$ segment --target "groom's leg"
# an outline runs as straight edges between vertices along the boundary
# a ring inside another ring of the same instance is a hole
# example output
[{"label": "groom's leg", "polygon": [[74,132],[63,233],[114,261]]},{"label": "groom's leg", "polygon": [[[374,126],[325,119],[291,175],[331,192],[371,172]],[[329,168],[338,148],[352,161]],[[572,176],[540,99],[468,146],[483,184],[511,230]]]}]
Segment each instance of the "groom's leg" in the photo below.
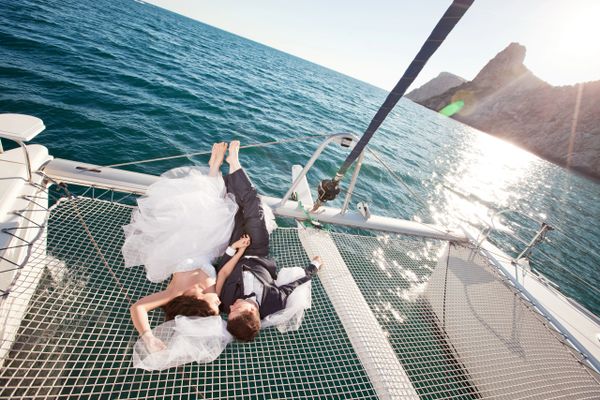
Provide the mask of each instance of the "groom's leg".
[{"label": "groom's leg", "polygon": [[288,296],[299,286],[311,280],[312,279],[312,275],[306,275],[296,280],[284,285],[280,286],[279,287],[280,290]]},{"label": "groom's leg", "polygon": [[[234,227],[230,238],[229,245],[233,244],[236,241],[244,234],[244,222],[243,211],[240,206],[235,214],[234,221]],[[232,190],[233,190],[232,185],[229,180],[229,174],[223,177],[225,184],[227,192],[235,195]],[[236,200],[237,203],[237,197]]]},{"label": "groom's leg", "polygon": [[[238,215],[236,215],[236,226],[238,225],[237,217],[239,215],[243,224],[243,232],[249,234],[251,239],[251,245],[245,250],[245,255],[250,255],[264,257],[268,255],[269,249],[269,235],[266,226],[262,205],[255,188],[249,179],[244,170],[240,168],[227,176],[226,182],[228,192],[233,194],[239,207]],[[237,240],[242,233],[235,230],[238,236],[232,238],[233,241]]]},{"label": "groom's leg", "polygon": [[[229,153],[226,160],[229,164],[230,168],[230,173],[225,178],[225,180],[228,192],[233,194],[239,207],[238,214],[243,222],[243,231],[251,236],[251,245],[246,249],[245,254],[263,257],[267,256],[269,251],[269,236],[264,218],[264,214],[262,206],[256,190],[246,174],[243,170],[239,161],[239,149],[240,145],[239,141],[231,141],[229,148]],[[238,240],[241,233],[234,232],[237,236],[232,236],[232,241]]]}]

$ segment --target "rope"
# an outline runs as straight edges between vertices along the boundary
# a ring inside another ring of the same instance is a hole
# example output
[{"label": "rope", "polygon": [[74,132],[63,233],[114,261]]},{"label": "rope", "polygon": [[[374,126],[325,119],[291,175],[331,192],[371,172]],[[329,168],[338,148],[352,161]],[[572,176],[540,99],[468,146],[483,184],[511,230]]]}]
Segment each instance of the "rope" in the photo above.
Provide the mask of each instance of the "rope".
[{"label": "rope", "polygon": [[586,246],[573,238],[572,239],[572,235],[563,232],[561,228],[557,228],[555,225],[552,225],[552,228],[557,232],[564,236],[567,240],[576,245],[582,251],[586,253],[592,254],[594,256],[599,260],[600,260],[600,254],[596,252],[588,246]]},{"label": "rope", "polygon": [[[427,205],[426,200],[421,196],[415,192],[403,181],[401,177],[397,175],[395,171],[388,165],[383,158],[379,156],[375,150],[368,148],[365,149],[378,160],[381,165],[387,170],[394,179],[408,190],[413,197],[418,200],[421,206],[417,211],[422,211]],[[443,229],[439,229],[432,225],[430,225],[420,221],[413,221],[419,224],[435,230],[441,233],[447,233],[447,231]]]},{"label": "rope", "polygon": [[[27,198],[32,197],[38,198],[35,196],[23,195],[23,198],[29,201],[29,204],[34,204],[39,207],[43,208],[46,213],[43,221],[41,225],[24,216],[19,212],[14,212],[17,216],[30,222],[35,226],[29,226],[25,227],[19,226],[15,226],[3,228],[1,232],[11,236],[25,243],[25,244],[16,245],[0,248],[1,255],[0,260],[3,260],[15,266],[14,268],[5,269],[0,271],[0,274],[17,271],[14,275],[12,280],[6,289],[0,289],[0,304],[8,297],[19,278],[22,270],[30,260],[34,243],[38,241],[43,234],[48,222],[49,213],[47,213],[48,209]],[[27,247],[27,252],[21,263],[11,260],[6,257],[6,250],[17,249],[15,248]],[[31,229],[37,229],[38,231],[33,238],[28,241],[12,232],[19,230],[29,230]],[[39,190],[49,194],[48,190],[40,185],[33,182],[25,182],[29,185],[34,187]],[[32,209],[31,211],[41,211]]]},{"label": "rope", "polygon": [[38,172],[42,175],[47,179],[51,181],[63,190],[68,197],[72,201],[77,217],[79,220],[95,250],[99,256],[103,263],[110,273],[115,281],[118,285],[125,298],[126,298],[130,305],[133,305],[133,302],[126,289],[124,285],[120,281],[110,266],[105,257],[98,244],[91,233],[85,221],[82,216],[80,211],[75,197],[68,189],[66,184],[58,182],[39,170]]},{"label": "rope", "polygon": [[[203,155],[207,155],[211,153],[211,151],[201,151],[177,155],[155,158],[103,166],[109,168],[140,164],[182,158],[188,158]],[[418,199],[421,205],[421,210],[426,207],[427,203],[424,199],[413,191],[386,163],[378,154],[375,150],[367,149],[371,155],[375,157],[379,162],[405,189],[409,191],[412,196]],[[280,144],[305,141],[309,139],[327,136],[330,134],[315,134],[313,135],[307,135],[302,137],[275,141],[257,143],[241,146],[240,149],[249,148],[257,148]],[[445,231],[440,229],[439,232],[446,233]],[[356,193],[352,195],[356,198]],[[426,225],[420,222],[419,223]]]},{"label": "rope", "polygon": [[[543,252],[539,248],[535,248],[536,252],[546,257],[547,260],[551,262],[551,264],[543,264],[544,266],[549,265],[554,266],[553,270],[557,271],[557,269],[565,273],[586,286],[591,292],[600,296],[600,289],[593,286],[582,277],[576,273],[562,266],[562,263],[555,258],[550,256]],[[500,259],[504,259],[505,261],[510,262],[514,261],[514,258],[508,255],[496,252],[489,249],[485,249],[485,251],[494,256]],[[540,273],[546,277],[546,272],[530,264],[532,270],[536,271],[536,273]],[[559,285],[558,292],[564,293]],[[531,260],[531,256],[529,259]]]},{"label": "rope", "polygon": [[556,266],[562,271],[569,275],[577,281],[587,287],[590,291],[600,297],[600,289],[595,287],[584,279],[584,278],[580,276],[575,272],[563,266],[561,262],[554,257],[547,254],[540,249],[536,248],[537,252],[543,256],[549,261]]},{"label": "rope", "polygon": [[[542,260],[539,260],[543,266],[551,267],[552,270],[562,272],[571,277],[571,278],[587,287],[590,292],[596,295],[600,295],[600,289],[598,289],[577,273],[570,269],[564,266],[564,262],[559,261],[559,260],[543,251],[539,246],[533,249],[536,253],[531,254],[539,254],[545,258],[547,263]],[[585,246],[552,224],[553,231],[557,232],[565,238],[570,244],[574,245],[583,251],[600,260],[600,255],[590,248]],[[504,211],[509,211],[520,216],[540,224],[544,223],[544,222],[513,208],[510,208]],[[503,232],[509,237],[527,246],[529,242],[510,232]],[[531,265],[532,269],[545,275],[545,271]],[[534,261],[531,255],[527,259]],[[497,256],[499,254],[493,252],[489,252]],[[564,293],[560,287],[558,290],[562,293]],[[512,257],[508,260],[513,261]],[[557,242],[552,244],[556,246]],[[522,222],[518,223],[523,226]],[[548,240],[546,243],[550,243]]]},{"label": "rope", "polygon": [[[551,225],[554,232],[556,232],[564,236],[567,241],[576,246],[582,251],[595,257],[600,260],[600,254],[593,249],[586,245],[581,243],[570,234],[567,233],[553,223]],[[511,207],[501,211],[501,213],[509,212],[514,213],[531,221],[535,222],[540,225],[547,222],[546,220],[542,220],[538,219],[519,210]],[[524,244],[528,244],[527,241],[509,233],[510,232],[506,232],[506,234]],[[460,195],[464,198],[467,198],[466,195]],[[492,224],[494,216],[500,213],[496,213],[492,218]],[[457,192],[450,188],[452,190],[456,193]]]},{"label": "rope", "polygon": [[[425,200],[408,186],[374,149],[367,148],[367,151],[387,170],[389,174],[411,194],[415,198],[421,203],[421,211],[427,204]],[[208,155],[211,151],[203,151],[163,157],[141,160],[131,162],[108,165],[104,166],[108,168],[130,165],[134,165],[180,158],[187,158],[202,155]],[[326,136],[330,134],[316,134],[302,137],[275,141],[256,143],[248,145],[240,146],[240,148],[257,148],[280,144],[305,141],[309,139]],[[131,304],[132,302],[125,289],[106,261],[104,257],[77,209],[77,214],[81,221],[83,226],[104,263],[117,282],[121,287],[125,296]],[[598,291],[581,277],[566,268],[560,268],[592,290],[596,294]],[[309,216],[308,220],[314,227],[313,218]],[[561,265],[555,259],[551,259],[555,265]],[[444,230],[439,229],[439,232],[445,233]],[[547,255],[542,252],[545,257],[552,258]],[[415,222],[425,225],[424,223],[417,221]],[[560,233],[566,236],[567,235],[562,232]],[[579,244],[573,241],[578,246]]]},{"label": "rope", "polygon": [[126,298],[130,305],[133,305],[133,302],[126,289],[112,269],[107,261],[98,244],[91,233],[81,214],[75,198],[70,192],[64,184],[61,186],[69,198],[73,200],[73,204],[76,214],[90,241],[94,247],[97,253],[100,257],[103,263],[109,271],[116,282],[119,286],[123,294]]},{"label": "rope", "polygon": [[[211,153],[211,151],[198,151],[200,152],[195,152],[177,155],[142,160],[108,165],[103,166],[109,168],[131,165],[134,165],[181,158],[188,158],[203,155],[207,155]],[[309,135],[297,138],[266,142],[256,143],[248,145],[240,146],[240,149],[251,148],[256,148],[265,147],[273,145],[280,144],[304,141],[308,139],[326,136],[329,136],[329,134],[317,134],[313,135]]]},{"label": "rope", "polygon": [[418,198],[422,206],[427,205],[423,198],[418,195],[395,173],[375,151],[367,147],[367,151],[377,159],[385,169],[387,169],[390,174],[402,185],[410,192],[410,194]]},{"label": "rope", "polygon": [[448,245],[448,249],[446,259],[444,277],[443,300],[443,307],[442,309],[443,313],[442,326],[445,332],[446,328],[446,302],[447,294],[448,272],[449,264],[450,252],[452,244],[453,243],[449,243]]}]

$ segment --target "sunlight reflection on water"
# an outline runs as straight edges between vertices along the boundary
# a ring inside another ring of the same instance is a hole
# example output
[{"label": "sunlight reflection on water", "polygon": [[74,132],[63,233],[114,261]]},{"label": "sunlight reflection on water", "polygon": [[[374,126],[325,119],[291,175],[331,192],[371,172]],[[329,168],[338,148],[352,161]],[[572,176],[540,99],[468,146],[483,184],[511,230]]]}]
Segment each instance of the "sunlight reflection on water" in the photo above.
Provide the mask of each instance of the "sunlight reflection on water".
[{"label": "sunlight reflection on water", "polygon": [[509,143],[488,135],[470,135],[468,143],[461,146],[460,151],[452,161],[448,159],[442,161],[451,164],[438,184],[436,191],[439,195],[435,204],[431,204],[431,213],[433,220],[439,223],[456,227],[463,223],[479,226],[481,221],[489,221],[490,213],[509,206],[520,199],[518,198],[528,191],[514,189],[518,187],[526,187],[532,168],[537,157]]}]

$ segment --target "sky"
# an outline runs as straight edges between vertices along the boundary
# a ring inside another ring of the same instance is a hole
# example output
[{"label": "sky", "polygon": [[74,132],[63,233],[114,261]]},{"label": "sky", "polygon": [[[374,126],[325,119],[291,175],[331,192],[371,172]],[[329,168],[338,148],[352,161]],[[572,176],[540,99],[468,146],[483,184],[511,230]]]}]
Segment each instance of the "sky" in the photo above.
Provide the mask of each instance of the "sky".
[{"label": "sky", "polygon": [[[269,0],[146,0],[156,5],[324,66],[387,90],[391,90],[420,48],[452,0],[362,0],[305,0],[291,1]],[[600,0],[476,0],[425,67],[410,89],[420,86],[444,71],[452,72],[470,81],[487,62],[512,42],[517,42],[528,48],[524,64],[540,78],[554,85],[570,85],[575,83],[600,79]]]}]

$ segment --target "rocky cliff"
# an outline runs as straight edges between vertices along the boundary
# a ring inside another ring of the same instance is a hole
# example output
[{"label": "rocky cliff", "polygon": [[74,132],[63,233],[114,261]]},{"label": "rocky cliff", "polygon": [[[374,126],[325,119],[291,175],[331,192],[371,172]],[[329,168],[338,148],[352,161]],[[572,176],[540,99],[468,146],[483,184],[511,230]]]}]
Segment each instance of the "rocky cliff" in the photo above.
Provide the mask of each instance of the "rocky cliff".
[{"label": "rocky cliff", "polygon": [[526,51],[525,46],[512,42],[508,47],[496,55],[479,73],[473,80],[450,89],[441,94],[417,102],[433,110],[437,111],[453,101],[463,100],[465,105],[453,118],[486,132],[510,141],[550,161],[593,177],[600,178],[600,81],[582,83],[571,86],[552,86],[537,77],[523,65]]},{"label": "rocky cliff", "polygon": [[412,91],[405,96],[408,98],[416,102],[421,102],[430,98],[444,93],[450,89],[460,85],[466,81],[466,80],[456,75],[446,72],[441,72],[437,77],[431,80],[422,86]]}]

